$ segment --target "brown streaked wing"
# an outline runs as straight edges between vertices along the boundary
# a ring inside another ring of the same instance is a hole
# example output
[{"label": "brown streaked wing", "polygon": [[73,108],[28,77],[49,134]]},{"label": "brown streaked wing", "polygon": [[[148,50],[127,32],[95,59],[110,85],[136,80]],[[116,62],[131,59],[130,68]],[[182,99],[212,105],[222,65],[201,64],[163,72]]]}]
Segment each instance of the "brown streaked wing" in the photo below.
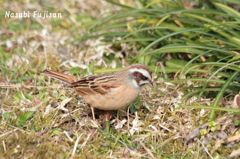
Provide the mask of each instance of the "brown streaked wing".
[{"label": "brown streaked wing", "polygon": [[94,94],[97,93],[102,94],[106,94],[111,88],[115,88],[119,86],[116,82],[117,80],[117,78],[112,74],[113,75],[107,74],[103,75],[97,76],[92,76],[86,77],[78,81],[71,83],[71,86],[69,87],[75,88],[80,95]]},{"label": "brown streaked wing", "polygon": [[76,90],[78,94],[78,95],[82,96],[92,94],[96,93],[91,89],[86,87],[77,87]]}]

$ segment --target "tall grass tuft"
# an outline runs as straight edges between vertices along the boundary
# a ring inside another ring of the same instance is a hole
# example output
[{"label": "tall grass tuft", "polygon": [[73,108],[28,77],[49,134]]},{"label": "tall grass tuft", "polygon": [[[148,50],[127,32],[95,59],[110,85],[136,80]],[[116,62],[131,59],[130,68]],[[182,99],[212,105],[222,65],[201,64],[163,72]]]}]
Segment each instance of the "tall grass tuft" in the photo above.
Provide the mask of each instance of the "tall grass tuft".
[{"label": "tall grass tuft", "polygon": [[240,2],[236,0],[218,0],[208,1],[200,0],[196,1],[178,0],[174,1],[152,0],[146,1],[140,0],[136,1],[136,6],[128,6],[112,0],[107,1],[121,8],[115,14],[110,14],[96,23],[90,30],[90,37],[104,37],[105,42],[110,43],[114,46],[118,46],[122,43],[127,43],[130,48],[134,48],[138,50],[138,54],[130,57],[130,62],[136,62],[148,64],[153,69],[159,62],[165,65],[164,69],[157,69],[157,73],[163,73],[165,79],[186,86],[186,98],[193,96],[203,97],[204,96],[216,98],[215,99],[210,117],[211,121],[214,119],[216,107],[220,105],[221,98],[225,95],[232,95],[239,93],[240,87],[240,18]]}]

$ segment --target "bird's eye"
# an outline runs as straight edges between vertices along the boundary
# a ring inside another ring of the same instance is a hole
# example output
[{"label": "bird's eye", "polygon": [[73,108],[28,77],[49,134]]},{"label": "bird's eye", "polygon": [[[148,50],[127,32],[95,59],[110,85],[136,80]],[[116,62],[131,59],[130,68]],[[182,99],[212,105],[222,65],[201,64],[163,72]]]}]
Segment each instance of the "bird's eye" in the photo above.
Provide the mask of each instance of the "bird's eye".
[{"label": "bird's eye", "polygon": [[134,72],[133,75],[134,77],[138,78],[142,75],[138,72]]},{"label": "bird's eye", "polygon": [[141,75],[142,80],[148,80],[148,78],[147,77],[142,75],[142,77]]},{"label": "bird's eye", "polygon": [[136,79],[141,80],[148,80],[148,77],[144,76],[143,74],[138,72],[134,72],[133,75]]}]

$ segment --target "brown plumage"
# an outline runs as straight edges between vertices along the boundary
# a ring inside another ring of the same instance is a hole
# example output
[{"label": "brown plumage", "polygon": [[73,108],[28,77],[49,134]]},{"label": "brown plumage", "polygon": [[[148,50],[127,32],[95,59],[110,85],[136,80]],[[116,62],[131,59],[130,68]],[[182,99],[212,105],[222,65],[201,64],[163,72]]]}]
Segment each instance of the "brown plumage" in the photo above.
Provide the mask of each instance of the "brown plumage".
[{"label": "brown plumage", "polygon": [[87,103],[92,107],[104,110],[116,110],[124,108],[130,104],[138,95],[140,87],[145,84],[152,83],[151,74],[147,67],[143,65],[133,65],[126,68],[122,70],[117,72],[100,75],[84,77],[77,81],[73,76],[60,73],[54,71],[46,70],[43,73],[50,77],[52,77],[68,83],[69,87],[75,89],[78,95],[82,96],[86,103]]}]

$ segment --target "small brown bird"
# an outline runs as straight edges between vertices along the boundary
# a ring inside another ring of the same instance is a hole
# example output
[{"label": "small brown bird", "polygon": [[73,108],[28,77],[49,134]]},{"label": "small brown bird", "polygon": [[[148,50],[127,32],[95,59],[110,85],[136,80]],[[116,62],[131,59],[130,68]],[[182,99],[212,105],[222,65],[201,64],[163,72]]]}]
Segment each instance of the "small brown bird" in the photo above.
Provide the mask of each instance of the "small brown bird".
[{"label": "small brown bird", "polygon": [[70,88],[74,88],[77,94],[82,97],[87,104],[91,106],[93,117],[95,120],[93,107],[102,110],[117,110],[125,108],[132,102],[134,101],[140,92],[140,88],[146,84],[150,84],[153,85],[151,73],[147,67],[139,64],[135,64],[123,69],[123,70],[116,72],[99,75],[93,76],[84,77],[77,81],[74,76],[64,74],[48,70],[43,71],[47,76],[55,78],[65,82],[69,85]]}]

